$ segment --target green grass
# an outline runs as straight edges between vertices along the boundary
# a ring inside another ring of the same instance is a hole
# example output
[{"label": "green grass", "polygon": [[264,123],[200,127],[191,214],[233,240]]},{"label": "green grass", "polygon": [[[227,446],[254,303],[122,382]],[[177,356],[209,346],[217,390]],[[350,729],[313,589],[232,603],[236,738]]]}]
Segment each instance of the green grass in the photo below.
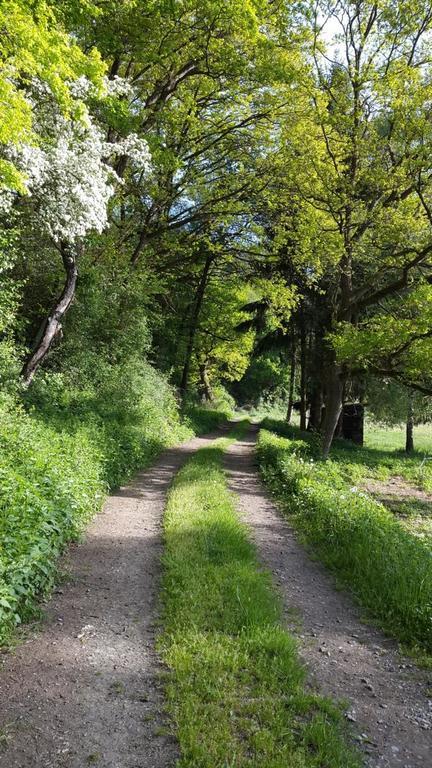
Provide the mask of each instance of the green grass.
[{"label": "green grass", "polygon": [[[331,450],[330,458],[333,463],[337,463],[344,478],[352,484],[357,484],[368,478],[386,481],[393,476],[400,476],[408,483],[423,488],[428,491],[432,491],[432,461],[424,461],[425,453],[418,451],[409,456],[394,445],[393,438],[393,430],[380,428],[374,428],[377,442],[375,447],[366,442],[364,446],[360,447],[348,441],[336,440]],[[270,430],[283,437],[296,440],[301,440],[305,442],[308,455],[318,458],[319,437],[306,432],[301,432],[298,427],[288,425],[283,421],[272,419],[264,419],[263,427]],[[366,440],[371,442],[366,431]]]},{"label": "green grass", "polygon": [[231,414],[227,411],[209,408],[202,406],[188,406],[182,414],[182,421],[185,427],[191,430],[193,434],[202,434],[211,433],[227,420]]},{"label": "green grass", "polygon": [[[239,520],[221,466],[223,452],[230,440],[226,438],[217,441],[211,448],[200,450],[178,474],[170,494],[165,519],[164,631],[160,644],[164,659],[170,670],[167,686],[168,707],[181,747],[180,767],[187,768],[351,768],[361,765],[342,736],[344,724],[340,711],[328,701],[304,689],[305,674],[297,654],[295,640],[282,628],[280,604],[269,575],[260,567],[246,528]],[[240,425],[235,429],[238,437],[244,427]]]},{"label": "green grass", "polygon": [[[369,448],[376,448],[388,451],[394,450],[399,451],[403,451],[405,446],[405,427],[402,425],[398,427],[385,427],[371,423],[366,420],[364,433],[365,445]],[[418,453],[426,453],[432,456],[432,423],[414,426],[414,438],[415,448]]]},{"label": "green grass", "polygon": [[259,463],[264,479],[278,499],[284,512],[290,516],[294,526],[327,566],[336,573],[339,581],[350,588],[369,614],[396,638],[408,645],[421,647],[428,653],[432,653],[432,550],[427,540],[422,540],[403,527],[397,518],[384,506],[351,484],[354,472],[357,479],[371,470],[388,469],[389,458],[380,451],[374,461],[367,449],[343,448],[339,444],[327,462],[321,462],[314,451],[314,442],[299,438],[299,433],[292,429],[290,439],[279,437],[266,431],[260,433],[258,448]]}]

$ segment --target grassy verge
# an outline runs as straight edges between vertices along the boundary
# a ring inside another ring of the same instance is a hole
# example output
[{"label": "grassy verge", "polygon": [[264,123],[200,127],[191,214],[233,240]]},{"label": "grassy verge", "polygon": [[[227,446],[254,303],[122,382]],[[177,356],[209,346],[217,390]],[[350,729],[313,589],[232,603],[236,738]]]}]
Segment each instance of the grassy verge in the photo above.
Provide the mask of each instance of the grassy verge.
[{"label": "grassy verge", "polygon": [[125,407],[120,411],[121,400],[108,397],[97,404],[81,395],[53,408],[51,399],[47,397],[50,407],[43,402],[29,412],[11,398],[0,399],[0,646],[8,641],[15,626],[33,615],[40,596],[49,592],[55,579],[57,559],[67,542],[76,539],[89,519],[99,510],[108,490],[126,481],[137,469],[149,465],[163,448],[186,439],[199,432],[211,431],[225,419],[225,413],[189,408],[187,421],[180,422],[176,401],[167,384],[154,373],[147,390],[132,413]]},{"label": "grassy verge", "polygon": [[387,630],[402,642],[432,652],[432,552],[429,544],[408,532],[383,505],[347,482],[350,471],[339,454],[324,464],[314,456],[313,446],[303,440],[282,438],[262,430],[258,445],[258,457],[264,479],[281,503],[282,509],[289,515],[294,525],[318,554],[321,560],[335,572],[341,582],[349,587],[368,612]]},{"label": "grassy verge", "polygon": [[342,736],[343,720],[339,712],[329,701],[305,691],[303,670],[297,655],[295,641],[281,626],[281,610],[269,576],[260,567],[246,528],[239,520],[221,468],[223,452],[230,438],[225,438],[198,452],[178,474],[169,497],[165,520],[164,633],[161,639],[163,657],[171,670],[167,688],[169,709],[180,743],[182,768],[287,768],[353,768],[360,764]]},{"label": "grassy verge", "polygon": [[[403,451],[405,446],[405,424],[398,427],[386,427],[366,421],[365,426],[365,443],[368,448],[375,448],[384,450]],[[423,454],[432,455],[432,423],[417,425],[414,428],[414,439],[416,451]]]},{"label": "grassy verge", "polygon": [[[338,465],[340,472],[347,481],[353,484],[360,483],[366,478],[370,478],[385,481],[394,476],[400,476],[409,484],[416,485],[428,491],[432,491],[432,461],[424,461],[425,452],[420,450],[409,456],[398,448],[392,443],[392,430],[375,430],[380,437],[379,445],[367,445],[360,447],[348,441],[336,440],[331,451],[331,461]],[[289,426],[284,421],[266,418],[263,423],[263,427],[284,437],[296,440],[300,439],[307,443],[309,456],[318,456],[318,439],[309,433],[300,431],[298,427]]]}]

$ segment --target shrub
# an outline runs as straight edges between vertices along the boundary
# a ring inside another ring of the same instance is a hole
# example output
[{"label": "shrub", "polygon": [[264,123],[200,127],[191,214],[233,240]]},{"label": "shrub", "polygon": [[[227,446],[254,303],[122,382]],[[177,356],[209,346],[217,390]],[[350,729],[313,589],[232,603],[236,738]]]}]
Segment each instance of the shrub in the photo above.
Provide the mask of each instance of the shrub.
[{"label": "shrub", "polygon": [[215,399],[207,405],[203,404],[194,395],[189,395],[183,404],[183,422],[196,434],[209,432],[213,431],[231,416],[235,406],[235,402],[231,395],[222,387],[219,386],[215,388]]}]

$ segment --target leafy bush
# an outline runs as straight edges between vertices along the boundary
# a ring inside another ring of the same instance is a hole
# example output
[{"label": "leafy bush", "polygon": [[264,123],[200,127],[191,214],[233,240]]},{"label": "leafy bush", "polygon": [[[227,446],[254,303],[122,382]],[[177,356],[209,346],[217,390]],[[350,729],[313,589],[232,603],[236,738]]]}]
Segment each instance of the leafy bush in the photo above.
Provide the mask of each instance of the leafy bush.
[{"label": "leafy bush", "polygon": [[135,361],[121,367],[111,366],[98,371],[98,383],[82,389],[73,386],[71,379],[62,374],[39,375],[26,398],[27,410],[10,396],[0,398],[0,642],[5,640],[10,629],[32,613],[36,597],[50,588],[53,582],[56,561],[66,542],[76,538],[85,524],[98,510],[108,489],[119,485],[139,468],[148,465],[163,448],[190,437],[195,433],[213,429],[224,417],[223,413],[189,411],[188,420],[181,422],[174,393],[164,378],[147,363]]},{"label": "leafy bush", "polygon": [[421,645],[430,652],[432,648],[432,551],[426,543],[405,530],[384,506],[345,481],[342,464],[335,461],[317,461],[307,443],[279,437],[266,431],[261,431],[258,444],[258,457],[264,480],[282,503],[283,510],[291,515],[295,526],[318,553],[323,562],[335,572],[341,581],[352,589],[356,597],[381,624],[401,641]]},{"label": "leafy bush", "polygon": [[59,431],[45,423],[30,416],[9,401],[0,405],[0,641],[4,639],[10,629],[29,613],[37,594],[49,588],[52,583],[55,561],[65,541],[75,538],[83,524],[99,508],[105,491],[100,450],[83,427],[77,428],[74,435]]}]

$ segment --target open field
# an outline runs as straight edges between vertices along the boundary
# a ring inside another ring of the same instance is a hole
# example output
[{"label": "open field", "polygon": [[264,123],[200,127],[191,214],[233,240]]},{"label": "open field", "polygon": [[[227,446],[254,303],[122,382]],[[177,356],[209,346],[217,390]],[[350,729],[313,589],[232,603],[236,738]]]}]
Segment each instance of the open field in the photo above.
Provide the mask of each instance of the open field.
[{"label": "open field", "polygon": [[[374,448],[388,450],[404,450],[405,440],[405,430],[404,425],[397,427],[386,427],[366,421],[365,430],[365,445],[369,448]],[[414,427],[414,439],[416,452],[429,454],[432,458],[432,424],[429,423],[420,425]]]}]

